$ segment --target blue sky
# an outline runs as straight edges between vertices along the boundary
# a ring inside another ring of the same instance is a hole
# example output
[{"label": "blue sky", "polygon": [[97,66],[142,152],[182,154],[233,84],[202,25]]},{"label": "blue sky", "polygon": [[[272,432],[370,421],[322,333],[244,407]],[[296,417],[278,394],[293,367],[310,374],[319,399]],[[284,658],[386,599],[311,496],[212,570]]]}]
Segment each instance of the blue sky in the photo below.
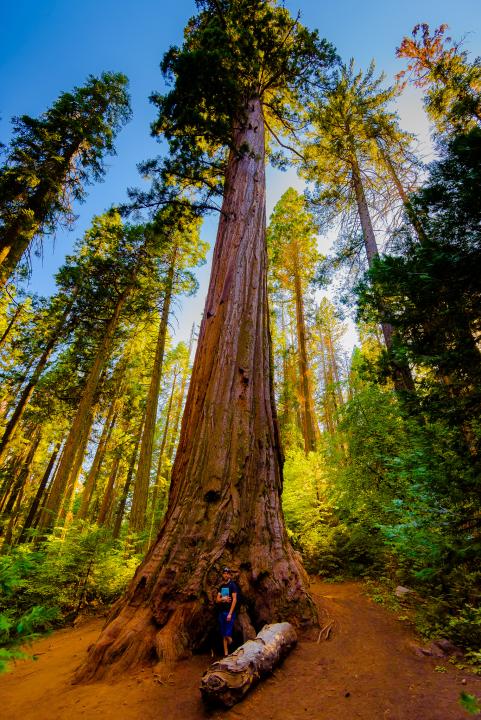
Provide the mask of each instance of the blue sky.
[{"label": "blue sky", "polygon": [[[98,74],[105,70],[122,71],[129,77],[133,109],[133,119],[117,138],[117,156],[107,160],[108,170],[105,181],[90,188],[87,201],[77,208],[78,219],[73,231],[59,230],[54,243],[46,241],[43,261],[36,260],[30,287],[45,295],[53,290],[53,274],[90,222],[92,216],[125,199],[126,188],[140,183],[136,168],[138,162],[159,153],[159,145],[149,134],[149,126],[155,116],[155,108],[148,103],[149,93],[162,87],[159,65],[163,52],[172,44],[180,42],[185,21],[195,12],[195,0],[138,0],[134,3],[120,0],[4,0],[0,5],[0,140],[7,142],[10,132],[10,117],[21,114],[38,115],[48,107],[61,92],[82,84],[88,74]],[[466,48],[474,55],[481,55],[481,0],[363,0],[286,0],[286,6],[293,12],[300,10],[303,22],[331,41],[345,60],[354,57],[359,66],[364,67],[374,58],[378,68],[384,70],[390,79],[404,64],[395,58],[395,48],[416,23],[427,22],[432,26],[447,22],[454,38],[466,35]],[[399,109],[403,126],[427,140],[428,128],[417,93],[410,91],[401,101]],[[183,301],[183,311],[178,311],[178,337],[188,336],[193,318],[199,317],[204,303],[200,294],[196,299]],[[269,172],[268,177],[268,213],[293,178],[291,173]],[[211,218],[205,224],[203,234],[212,244],[215,238],[216,218]],[[205,291],[209,270],[207,266],[199,272],[201,293]]]}]

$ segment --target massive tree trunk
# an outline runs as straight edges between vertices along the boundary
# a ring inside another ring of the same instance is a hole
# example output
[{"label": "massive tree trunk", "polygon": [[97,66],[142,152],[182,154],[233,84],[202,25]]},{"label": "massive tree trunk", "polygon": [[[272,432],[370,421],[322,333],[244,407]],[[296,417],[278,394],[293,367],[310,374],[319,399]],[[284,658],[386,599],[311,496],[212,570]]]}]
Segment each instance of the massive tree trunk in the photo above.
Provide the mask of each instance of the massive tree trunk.
[{"label": "massive tree trunk", "polygon": [[257,629],[267,622],[289,619],[299,625],[316,621],[316,610],[306,591],[307,579],[298,557],[289,544],[281,510],[282,471],[280,442],[274,405],[267,299],[265,225],[265,144],[262,108],[259,99],[251,99],[246,110],[246,119],[235,128],[233,142],[239,152],[231,151],[228,162],[223,203],[208,293],[172,477],[168,509],[157,540],[139,568],[125,596],[115,606],[104,630],[77,674],[77,681],[112,674],[114,663],[117,670],[130,668],[135,663],[156,659],[177,659],[202,646],[216,623],[210,598],[224,563],[238,569],[241,587],[250,607],[251,618]]}]

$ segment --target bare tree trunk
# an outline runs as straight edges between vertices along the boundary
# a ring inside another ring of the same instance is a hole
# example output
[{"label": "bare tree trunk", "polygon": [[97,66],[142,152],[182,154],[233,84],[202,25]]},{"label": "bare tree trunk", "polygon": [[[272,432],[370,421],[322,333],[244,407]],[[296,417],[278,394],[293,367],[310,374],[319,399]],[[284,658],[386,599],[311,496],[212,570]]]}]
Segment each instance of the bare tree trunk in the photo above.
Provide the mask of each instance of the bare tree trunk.
[{"label": "bare tree trunk", "polygon": [[193,345],[195,329],[195,324],[193,324],[190,337],[188,349],[188,354],[185,366],[183,369],[179,397],[172,426],[171,438],[169,444],[169,449],[167,454],[169,459],[173,458],[173,453],[178,434],[184,401],[187,382],[190,371],[190,359]]},{"label": "bare tree trunk", "polygon": [[172,476],[168,508],[158,539],[139,568],[125,596],[114,606],[108,623],[77,675],[77,681],[102,676],[117,671],[156,657],[166,660],[180,658],[203,644],[215,623],[210,600],[223,563],[238,568],[243,592],[251,604],[251,617],[257,627],[273,620],[291,619],[298,624],[307,624],[317,620],[315,607],[307,594],[307,577],[288,540],[281,508],[282,475],[280,442],[274,404],[267,297],[265,223],[265,146],[263,113],[260,101],[254,97],[246,108],[246,119],[235,128],[233,142],[239,152],[231,151],[227,166],[223,204],[214,253],[210,283]]},{"label": "bare tree trunk", "polygon": [[28,453],[28,447],[19,450],[14,456],[10,457],[8,463],[4,464],[2,469],[5,476],[0,489],[0,514],[2,511],[4,506],[7,501],[15,482],[24,460]]},{"label": "bare tree trunk", "polygon": [[104,495],[97,519],[97,525],[105,525],[111,507],[114,494],[114,488],[118,473],[121,459],[120,453],[116,450],[107,484],[105,490]]},{"label": "bare tree trunk", "polygon": [[303,431],[305,453],[316,450],[317,442],[319,438],[319,432],[315,415],[309,366],[308,364],[304,307],[303,294],[301,280],[299,271],[296,269],[294,280],[294,288],[296,312],[296,319],[298,346],[298,359],[300,379]]},{"label": "bare tree trunk", "polygon": [[159,451],[155,484],[153,489],[152,498],[150,520],[150,528],[148,540],[146,548],[150,547],[154,531],[157,532],[160,522],[157,522],[157,512],[158,498],[162,472],[163,466],[163,459],[169,430],[173,399],[177,377],[176,372],[173,379],[171,391],[167,408],[165,422],[162,435],[162,439]]},{"label": "bare tree trunk", "polygon": [[[23,489],[28,478],[33,460],[41,439],[41,432],[37,429],[34,434],[25,459],[18,474],[7,501],[3,511],[3,520],[8,520],[10,515],[15,516],[14,509],[17,505],[17,499],[23,495]],[[0,536],[3,534],[4,522],[0,522]]]},{"label": "bare tree trunk", "polygon": [[57,516],[63,497],[74,472],[75,459],[81,442],[85,435],[85,428],[91,426],[92,418],[92,407],[102,373],[111,351],[121,312],[131,288],[129,286],[119,297],[113,313],[106,327],[93,364],[88,377],[74,418],[66,441],[62,455],[48,499],[42,513],[41,526],[46,529]]},{"label": "bare tree trunk", "polygon": [[286,332],[284,303],[281,301],[281,333],[282,371],[282,405],[283,409],[282,414],[279,418],[279,422],[282,430],[287,430],[291,422],[292,408],[290,387],[289,378],[289,367],[288,348]]},{"label": "bare tree trunk", "polygon": [[78,483],[80,473],[87,448],[89,439],[97,412],[96,408],[91,408],[88,414],[85,422],[81,429],[77,444],[77,448],[69,475],[67,484],[64,491],[57,517],[59,522],[63,525],[72,509],[75,493]]},{"label": "bare tree trunk", "polygon": [[[352,175],[359,216],[361,224],[369,268],[371,267],[374,260],[379,254],[372,224],[362,182],[360,170],[357,159],[353,152],[352,159]],[[408,366],[397,366],[395,369],[395,385],[397,390],[414,392],[414,383]],[[382,322],[381,325],[386,347],[390,351],[393,343],[393,328],[391,324],[386,322]]]},{"label": "bare tree trunk", "polygon": [[319,354],[321,363],[323,386],[323,399],[324,423],[325,429],[331,436],[335,430],[332,418],[331,407],[329,399],[329,379],[327,367],[327,363],[325,341],[324,335],[320,333],[319,344]]},{"label": "bare tree trunk", "polygon": [[49,339],[31,376],[22,391],[20,398],[12,415],[6,426],[3,436],[0,442],[0,463],[3,458],[7,448],[8,442],[14,433],[44,369],[64,327],[72,307],[74,299],[73,298],[63,313],[58,323],[51,334]]},{"label": "bare tree trunk", "polygon": [[116,513],[113,534],[113,538],[118,538],[120,534],[121,526],[127,500],[134,473],[136,461],[142,433],[142,423],[139,428],[130,460],[125,482],[122,493]]},{"label": "bare tree trunk", "polygon": [[117,406],[117,396],[112,401],[110,405],[93,461],[84,484],[81,503],[78,515],[78,519],[86,519],[95,485],[103,462],[108,444],[117,419],[116,404]]},{"label": "bare tree trunk", "polygon": [[46,488],[61,446],[61,442],[57,442],[50,458],[35,495],[24,523],[22,531],[18,542],[21,543],[27,541],[28,530],[34,525],[34,521],[38,511],[40,504],[45,492]]},{"label": "bare tree trunk", "polygon": [[17,305],[16,309],[9,322],[0,339],[0,348],[2,347],[9,335],[17,319],[23,310],[24,308],[24,303],[20,303],[22,304]]},{"label": "bare tree trunk", "polygon": [[147,400],[144,425],[140,449],[139,461],[135,480],[133,497],[129,523],[130,531],[135,532],[141,532],[145,528],[151,465],[159,394],[162,375],[166,336],[172,295],[176,254],[175,251],[168,274],[158,335],[152,374]]},{"label": "bare tree trunk", "polygon": [[379,148],[381,156],[394,184],[406,211],[407,216],[417,235],[419,242],[423,243],[427,241],[427,237],[420,218],[414,209],[409,197],[404,188],[400,180],[389,154],[378,139],[377,144]]}]

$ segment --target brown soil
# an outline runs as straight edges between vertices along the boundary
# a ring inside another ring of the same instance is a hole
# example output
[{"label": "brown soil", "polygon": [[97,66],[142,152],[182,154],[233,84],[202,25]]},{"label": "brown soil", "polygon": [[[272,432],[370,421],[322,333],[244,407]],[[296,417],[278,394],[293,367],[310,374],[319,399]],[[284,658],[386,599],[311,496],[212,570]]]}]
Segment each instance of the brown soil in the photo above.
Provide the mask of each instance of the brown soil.
[{"label": "brown soil", "polygon": [[323,616],[334,621],[328,640],[303,640],[272,676],[263,682],[240,704],[228,711],[208,711],[203,707],[198,689],[201,676],[213,659],[208,655],[198,656],[161,671],[150,668],[133,672],[112,683],[101,682],[80,686],[70,685],[72,674],[89,644],[95,640],[102,624],[101,619],[88,620],[74,629],[65,629],[35,643],[31,650],[38,655],[38,661],[19,661],[14,670],[0,679],[0,715],[11,720],[75,720],[79,718],[113,720],[216,720],[243,718],[258,720],[346,720],[462,720],[470,717],[459,705],[459,695],[463,691],[481,696],[481,678],[455,668],[448,659],[419,656],[415,650],[422,642],[391,613],[368,598],[360,583],[327,584],[316,581],[311,589],[323,610]]}]

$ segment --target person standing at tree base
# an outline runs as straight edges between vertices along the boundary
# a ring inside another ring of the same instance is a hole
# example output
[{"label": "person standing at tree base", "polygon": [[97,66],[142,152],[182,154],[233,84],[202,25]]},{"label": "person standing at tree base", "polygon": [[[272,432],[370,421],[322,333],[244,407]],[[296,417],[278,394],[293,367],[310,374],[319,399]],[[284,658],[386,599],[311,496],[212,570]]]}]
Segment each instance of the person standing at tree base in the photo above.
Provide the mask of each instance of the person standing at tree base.
[{"label": "person standing at tree base", "polygon": [[218,590],[216,600],[219,612],[218,617],[219,625],[223,642],[223,648],[225,657],[229,654],[228,648],[232,641],[233,628],[235,619],[235,609],[237,604],[238,594],[238,587],[232,579],[232,572],[228,567],[224,567],[222,573],[223,581]]}]

